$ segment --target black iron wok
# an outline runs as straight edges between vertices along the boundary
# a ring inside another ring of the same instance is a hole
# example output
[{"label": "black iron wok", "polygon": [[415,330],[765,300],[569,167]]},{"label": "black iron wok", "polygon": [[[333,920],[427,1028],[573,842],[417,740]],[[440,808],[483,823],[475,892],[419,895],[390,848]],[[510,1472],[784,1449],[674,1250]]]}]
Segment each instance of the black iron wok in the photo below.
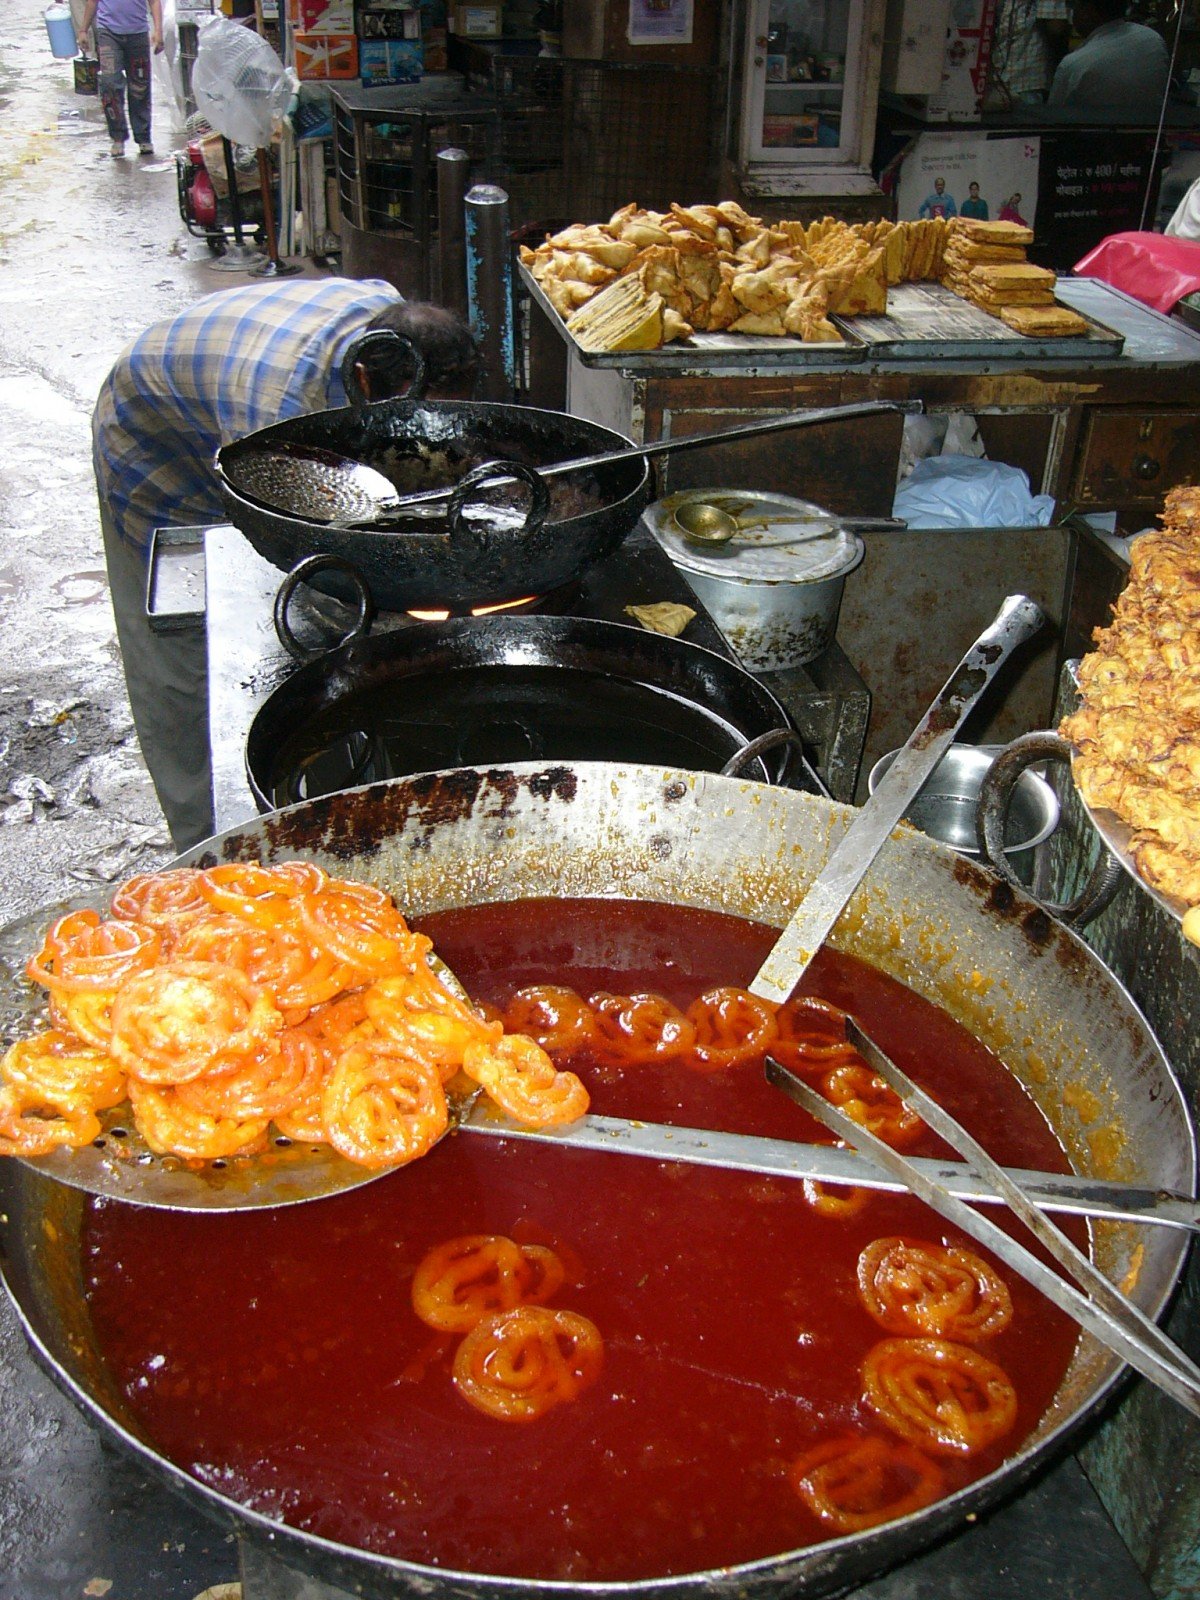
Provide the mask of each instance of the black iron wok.
[{"label": "black iron wok", "polygon": [[256,713],[247,738],[246,765],[251,788],[262,811],[339,789],[443,767],[533,759],[646,761],[697,770],[720,771],[753,741],[779,735],[767,753],[748,756],[740,776],[813,788],[812,776],[783,707],[760,681],[730,659],[683,640],[608,621],[539,615],[457,619],[353,639],[311,659],[275,689]]},{"label": "black iron wok", "polygon": [[[728,778],[608,764],[459,769],[328,796],[263,818],[194,850],[183,863],[310,856],[335,872],[380,883],[414,914],[517,897],[607,896],[708,907],[782,927],[848,821],[851,809],[812,796]],[[916,832],[900,831],[887,843],[834,939],[957,1017],[1012,1070],[1044,1112],[1080,1172],[1191,1191],[1195,1152],[1183,1096],[1155,1039],[1123,988],[1082,941],[996,877]],[[1015,1488],[1065,1443],[1111,1392],[1121,1372],[1118,1360],[1083,1337],[1050,1411],[1002,1468],[933,1506],[871,1530],[740,1566],[620,1585],[530,1581],[419,1566],[322,1540],[241,1506],[164,1459],[141,1433],[105,1373],[86,1314],[79,1243],[83,1197],[17,1162],[0,1163],[0,1241],[7,1284],[36,1353],[105,1436],[220,1522],[268,1545],[290,1566],[376,1600],[416,1592],[437,1600],[601,1600],[604,1595],[659,1600],[754,1600],[843,1590],[936,1540]],[[1096,1262],[1152,1316],[1162,1312],[1182,1268],[1187,1241],[1168,1230],[1119,1223],[1096,1230]]]},{"label": "black iron wok", "polygon": [[[286,572],[311,554],[329,554],[351,564],[365,579],[378,606],[393,610],[436,608],[460,612],[550,591],[575,578],[619,545],[652,497],[652,469],[641,447],[616,432],[562,413],[508,404],[425,400],[425,366],[414,350],[418,370],[406,398],[368,404],[363,398],[356,363],[368,345],[397,338],[378,329],[350,346],[341,367],[350,405],[282,421],[219,449],[214,464],[228,515],[261,555]],[[878,412],[914,409],[910,404],[876,401],[771,417],[711,437],[686,435],[645,446],[649,454],[662,454],[815,423],[847,421]],[[364,498],[351,487],[356,467],[400,495],[452,488],[441,505],[408,507],[368,526],[357,526]],[[619,459],[599,461],[559,479],[536,470],[615,451]],[[329,593],[346,596],[345,579],[325,572],[315,582]]]},{"label": "black iron wok", "polygon": [[[515,512],[496,520],[464,513],[460,505],[433,519],[416,515],[376,529],[330,526],[274,508],[245,489],[248,463],[268,452],[293,453],[327,452],[334,458],[354,458],[393,476],[415,462],[413,484],[450,481],[482,463],[499,457],[535,466],[575,455],[626,448],[631,442],[614,431],[552,411],[494,403],[400,399],[368,405],[361,403],[286,420],[221,448],[216,469],[229,517],[264,558],[286,571],[311,554],[330,553],[352,564],[366,580],[379,607],[391,610],[433,607],[460,611],[552,591],[618,547],[651,499],[651,468],[644,459],[609,464],[568,482],[545,503],[546,487],[535,482],[530,496],[519,490]],[[344,580],[326,575],[316,581],[329,592],[345,594]],[[420,464],[434,451],[439,466],[432,481]]]}]

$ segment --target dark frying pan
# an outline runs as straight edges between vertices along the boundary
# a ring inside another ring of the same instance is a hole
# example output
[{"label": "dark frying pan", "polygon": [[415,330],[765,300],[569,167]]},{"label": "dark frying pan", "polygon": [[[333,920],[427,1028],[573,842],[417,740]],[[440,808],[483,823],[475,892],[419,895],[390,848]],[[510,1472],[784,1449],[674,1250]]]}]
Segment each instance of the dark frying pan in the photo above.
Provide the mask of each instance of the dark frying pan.
[{"label": "dark frying pan", "polygon": [[[575,578],[618,546],[651,498],[651,467],[640,447],[618,433],[560,412],[492,403],[403,399],[366,404],[353,370],[368,341],[395,336],[376,332],[351,347],[342,366],[351,405],[278,422],[219,449],[215,466],[229,516],[263,557],[287,572],[309,554],[328,553],[354,565],[383,609],[467,609],[547,592]],[[455,486],[446,503],[406,508],[375,527],[354,527],[353,468],[355,462],[384,476],[401,496]],[[756,433],[902,408],[887,402],[768,419],[737,432]],[[536,471],[576,458],[616,453],[618,458],[563,477],[543,480]],[[651,452],[702,447],[713,440],[691,436],[648,446]],[[345,596],[344,580],[324,573],[316,585]],[[503,490],[500,504],[489,480],[524,480]]]},{"label": "dark frying pan", "polygon": [[[335,526],[311,514],[313,493],[325,495],[335,515],[342,465],[358,461],[383,473],[403,491],[460,482],[476,467],[499,458],[532,467],[579,454],[622,450],[631,442],[606,428],[552,411],[494,403],[424,400],[422,367],[406,398],[367,404],[354,375],[354,365],[375,333],[352,345],[342,365],[350,405],[284,420],[220,448],[216,458],[216,472],[229,517],[262,556],[286,572],[313,553],[333,554],[358,569],[380,607],[394,611],[425,607],[458,610],[545,593],[571,580],[618,547],[651,497],[651,469],[642,458],[600,467],[551,491],[531,473],[506,510],[466,507],[476,485],[467,482],[452,506],[439,506],[433,519],[417,510],[379,530]],[[345,581],[325,573],[314,581],[328,592],[345,595]],[[290,457],[297,470],[283,473]]]},{"label": "dark frying pan", "polygon": [[540,615],[457,619],[355,638],[305,663],[259,707],[247,738],[246,759],[250,785],[263,811],[386,778],[482,762],[601,759],[625,763],[652,760],[664,766],[714,772],[736,759],[753,739],[773,747],[757,755],[747,750],[742,776],[806,787],[813,781],[784,708],[757,679],[729,659],[693,644],[615,622]]}]

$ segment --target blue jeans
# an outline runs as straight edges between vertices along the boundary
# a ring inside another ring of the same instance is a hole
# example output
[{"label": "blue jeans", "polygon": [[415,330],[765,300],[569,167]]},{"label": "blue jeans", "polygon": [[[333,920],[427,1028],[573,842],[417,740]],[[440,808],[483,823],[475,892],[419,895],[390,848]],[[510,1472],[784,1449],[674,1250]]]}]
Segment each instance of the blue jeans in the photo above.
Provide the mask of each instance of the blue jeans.
[{"label": "blue jeans", "polygon": [[[134,140],[139,144],[151,144],[151,56],[149,32],[117,33],[97,27],[98,86],[110,138],[122,142],[128,137],[131,123]],[[128,103],[128,123],[126,119],[126,99]]]}]

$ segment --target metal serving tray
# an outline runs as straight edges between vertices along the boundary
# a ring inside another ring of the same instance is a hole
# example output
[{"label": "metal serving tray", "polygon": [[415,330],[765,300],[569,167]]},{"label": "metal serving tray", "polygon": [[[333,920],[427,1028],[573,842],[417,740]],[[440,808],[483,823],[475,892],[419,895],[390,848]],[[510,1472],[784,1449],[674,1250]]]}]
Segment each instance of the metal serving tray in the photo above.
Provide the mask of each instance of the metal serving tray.
[{"label": "metal serving tray", "polygon": [[[1188,908],[1187,903],[1152,886],[1141,873],[1132,854],[1133,828],[1115,813],[1106,808],[1094,808],[1087,802],[1074,778],[1074,760],[1079,751],[1072,748],[1071,770],[1075,794],[1081,808],[1104,844],[1142,891],[1153,899],[1169,916],[1181,923]],[[1065,664],[1065,670],[1078,697],[1080,660],[1072,659]]]},{"label": "metal serving tray", "polygon": [[147,582],[146,610],[152,632],[174,632],[203,627],[206,607],[206,579],[204,561],[203,527],[195,526],[156,527],[152,534]]},{"label": "metal serving tray", "polygon": [[1065,338],[1037,338],[1018,335],[998,318],[968,302],[939,283],[906,283],[888,287],[888,313],[884,316],[857,317],[831,316],[833,323],[866,345],[869,356],[881,359],[979,359],[1014,360],[1070,359],[1085,363],[1095,358],[1108,359],[1121,354],[1125,337],[1082,313],[1089,325],[1087,334]]},{"label": "metal serving tray", "polygon": [[581,349],[562,319],[525,267],[519,268],[523,285],[562,335],[580,363],[591,368],[623,369],[659,373],[708,372],[716,368],[795,368],[850,364],[862,361],[867,347],[856,331],[841,325],[842,343],[806,343],[797,338],[728,333],[697,333],[688,341],[676,341],[656,349],[632,352],[587,352]]}]

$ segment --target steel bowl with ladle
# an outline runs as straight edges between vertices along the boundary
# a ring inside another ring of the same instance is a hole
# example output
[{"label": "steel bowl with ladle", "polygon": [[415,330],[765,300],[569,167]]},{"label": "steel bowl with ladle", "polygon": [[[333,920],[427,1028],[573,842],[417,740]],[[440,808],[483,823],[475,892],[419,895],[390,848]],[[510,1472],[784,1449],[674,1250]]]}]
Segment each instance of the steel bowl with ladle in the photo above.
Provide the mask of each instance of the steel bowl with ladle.
[{"label": "steel bowl with ladle", "polygon": [[[285,571],[310,554],[334,554],[358,568],[381,608],[396,610],[432,607],[460,611],[548,592],[571,580],[620,545],[651,498],[650,458],[739,438],[913,408],[909,403],[874,402],[778,416],[734,430],[638,445],[616,432],[559,412],[515,405],[423,399],[423,368],[403,399],[366,403],[353,373],[370,341],[397,339],[393,333],[374,332],[350,347],[342,365],[349,405],[285,420],[221,447],[216,456],[216,473],[230,519],[263,557]],[[344,579],[329,573],[319,580],[329,592],[345,596]],[[514,499],[512,479],[523,485]]]},{"label": "steel bowl with ladle", "polygon": [[[786,523],[777,527],[774,537],[769,535],[774,520],[753,506],[748,512],[733,511],[713,501],[685,498],[673,508],[671,518],[682,537],[699,546],[726,546],[748,529],[763,530],[754,541],[759,548],[794,545],[812,537],[824,537],[828,534],[829,519],[827,515],[813,516],[811,529],[800,522]],[[908,525],[902,518],[839,518],[839,526],[850,531],[903,531]]]}]

